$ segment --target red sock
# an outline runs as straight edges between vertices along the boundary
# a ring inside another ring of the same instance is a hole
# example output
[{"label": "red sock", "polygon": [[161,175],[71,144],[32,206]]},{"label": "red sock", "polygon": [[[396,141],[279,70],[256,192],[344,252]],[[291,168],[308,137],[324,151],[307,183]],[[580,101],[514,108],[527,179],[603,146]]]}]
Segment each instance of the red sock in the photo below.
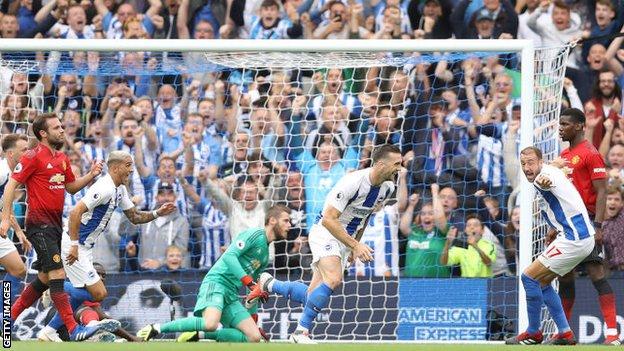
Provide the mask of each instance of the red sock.
[{"label": "red sock", "polygon": [[27,285],[20,296],[15,302],[11,308],[11,317],[14,322],[24,310],[29,307],[42,296],[43,292],[38,292],[40,291],[33,286],[34,282]]},{"label": "red sock", "polygon": [[602,313],[603,317],[607,326],[607,328],[612,329],[617,328],[616,315],[616,310],[615,297],[613,293],[601,295],[600,294],[599,299],[600,306]]},{"label": "red sock", "polygon": [[53,303],[57,310],[69,333],[70,333],[76,328],[77,324],[74,318],[72,309],[69,300],[68,294],[63,291],[59,292],[55,292],[51,293],[51,298]]},{"label": "red sock", "polygon": [[574,299],[564,298],[561,299],[563,309],[564,309],[565,314],[568,321],[571,321],[573,308],[574,304]]},{"label": "red sock", "polygon": [[99,317],[98,313],[94,310],[90,308],[86,308],[81,314],[80,319],[81,324],[85,325],[85,326],[89,324],[89,322],[94,321],[99,321]]}]

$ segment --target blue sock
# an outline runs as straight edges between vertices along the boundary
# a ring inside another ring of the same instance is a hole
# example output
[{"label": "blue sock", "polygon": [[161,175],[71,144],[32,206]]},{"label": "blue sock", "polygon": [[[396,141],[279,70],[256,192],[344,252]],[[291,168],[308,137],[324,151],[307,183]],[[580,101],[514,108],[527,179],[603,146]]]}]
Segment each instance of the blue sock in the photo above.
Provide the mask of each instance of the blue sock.
[{"label": "blue sock", "polygon": [[311,292],[306,302],[303,313],[299,321],[300,326],[310,330],[312,326],[312,323],[317,316],[320,311],[328,305],[330,296],[334,291],[330,288],[325,283],[321,283],[316,289]]},{"label": "blue sock", "polygon": [[13,304],[16,300],[16,296],[21,292],[22,288],[22,279],[19,278],[9,274],[10,273],[6,273],[3,279],[5,281],[9,281],[11,284],[11,289],[10,294],[11,304]]},{"label": "blue sock", "polygon": [[[92,297],[90,293],[84,288],[75,288],[71,283],[66,281],[64,284],[64,288],[65,292],[69,294],[70,298],[70,303],[73,311],[76,311],[79,306],[85,301],[91,301]],[[55,330],[57,330],[64,324],[60,316],[57,311],[52,319],[47,325],[51,327]]]},{"label": "blue sock", "polygon": [[539,331],[541,324],[541,309],[544,301],[543,300],[542,290],[539,282],[523,274],[522,274],[521,278],[526,294],[527,308],[529,324],[527,332],[531,334],[535,334]]},{"label": "blue sock", "polygon": [[559,333],[563,333],[571,330],[564,312],[561,301],[560,297],[550,284],[542,288],[542,293],[544,302],[546,305],[550,314],[555,322],[557,326]]},{"label": "blue sock", "polygon": [[285,297],[293,301],[295,301],[305,305],[307,298],[307,291],[308,287],[306,284],[299,282],[281,281],[274,279],[272,287],[272,292],[276,293]]}]

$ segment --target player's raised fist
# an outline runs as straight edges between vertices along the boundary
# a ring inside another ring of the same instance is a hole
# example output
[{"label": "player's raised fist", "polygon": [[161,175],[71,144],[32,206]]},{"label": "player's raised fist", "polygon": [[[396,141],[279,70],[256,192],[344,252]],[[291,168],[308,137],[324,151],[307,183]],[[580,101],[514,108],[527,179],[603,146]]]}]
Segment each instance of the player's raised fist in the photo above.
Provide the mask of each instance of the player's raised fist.
[{"label": "player's raised fist", "polygon": [[160,216],[164,216],[168,215],[172,213],[176,210],[176,208],[175,204],[171,202],[167,202],[159,207],[157,211],[157,214]]}]

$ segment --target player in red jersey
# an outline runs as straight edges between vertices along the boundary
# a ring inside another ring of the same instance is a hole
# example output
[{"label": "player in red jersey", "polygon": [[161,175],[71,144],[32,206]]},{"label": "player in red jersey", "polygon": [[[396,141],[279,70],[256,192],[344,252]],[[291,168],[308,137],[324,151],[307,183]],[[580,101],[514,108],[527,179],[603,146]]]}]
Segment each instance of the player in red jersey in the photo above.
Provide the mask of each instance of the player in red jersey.
[{"label": "player in red jersey", "polygon": [[91,327],[79,326],[74,319],[68,295],[64,290],[65,274],[61,257],[62,215],[66,190],[73,194],[80,190],[102,172],[102,163],[94,163],[89,173],[81,178],[76,179],[71,169],[69,158],[61,150],[65,142],[65,135],[61,122],[55,113],[38,115],[33,122],[33,132],[39,143],[35,148],[24,153],[14,170],[11,178],[6,186],[3,201],[2,220],[0,224],[0,236],[6,237],[10,223],[16,187],[20,184],[24,184],[27,192],[26,236],[36,251],[38,259],[32,266],[39,271],[37,278],[26,287],[11,309],[11,318],[14,322],[22,312],[40,298],[44,291],[49,288],[51,298],[69,331],[72,340],[80,341],[85,339],[102,329],[107,330],[119,326],[107,321]]},{"label": "player in red jersey", "polygon": [[[593,252],[582,262],[598,293],[600,306],[607,328],[605,339],[605,344],[620,345],[619,336],[617,332],[615,297],[611,286],[606,279],[606,270],[603,263],[602,234],[602,224],[606,207],[606,188],[608,176],[603,158],[590,141],[586,139],[584,130],[585,124],[585,115],[581,110],[572,108],[562,111],[560,118],[559,134],[562,140],[570,143],[570,147],[562,151],[561,156],[565,161],[565,165],[570,172],[568,176],[580,194],[588,211],[589,215],[593,218],[596,231],[595,238],[596,244]],[[574,270],[559,279],[559,293],[567,317],[570,321],[575,297]]]}]

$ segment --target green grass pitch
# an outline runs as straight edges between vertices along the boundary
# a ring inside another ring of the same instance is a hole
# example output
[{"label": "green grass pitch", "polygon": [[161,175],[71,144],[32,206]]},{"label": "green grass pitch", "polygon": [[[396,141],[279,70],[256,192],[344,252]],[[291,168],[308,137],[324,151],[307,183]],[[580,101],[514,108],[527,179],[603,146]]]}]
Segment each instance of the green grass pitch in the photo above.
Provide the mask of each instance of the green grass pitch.
[{"label": "green grass pitch", "polygon": [[524,350],[536,351],[543,350],[573,350],[578,351],[605,350],[609,348],[601,345],[583,345],[570,347],[552,346],[506,346],[498,344],[395,344],[391,343],[379,344],[375,343],[357,344],[338,343],[334,344],[324,343],[317,345],[299,345],[283,343],[253,344],[206,343],[208,342],[192,343],[159,342],[141,343],[46,343],[34,341],[14,342],[11,347],[12,350],[35,351],[123,351],[129,350],[134,351],[184,351],[188,350],[231,351],[292,351],[309,350],[338,351],[360,351],[364,349],[368,351],[472,351],[491,351]]}]

